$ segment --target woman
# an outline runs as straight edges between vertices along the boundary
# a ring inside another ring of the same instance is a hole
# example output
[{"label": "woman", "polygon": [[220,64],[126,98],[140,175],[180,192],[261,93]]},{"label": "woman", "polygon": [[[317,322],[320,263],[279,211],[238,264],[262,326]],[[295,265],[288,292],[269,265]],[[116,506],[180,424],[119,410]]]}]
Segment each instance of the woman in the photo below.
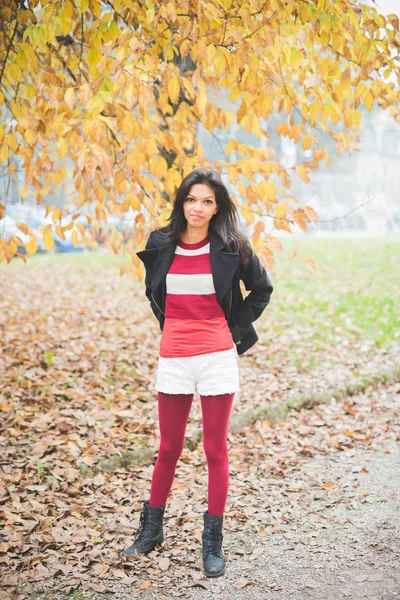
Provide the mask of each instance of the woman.
[{"label": "woman", "polygon": [[[229,471],[227,441],[229,418],[235,392],[240,391],[238,357],[256,343],[258,337],[252,324],[268,305],[273,288],[265,270],[254,253],[246,236],[238,228],[236,207],[217,172],[200,167],[187,175],[178,189],[168,225],[150,233],[145,249],[137,254],[146,267],[146,295],[162,330],[156,384],[160,432],[160,447],[152,478],[150,498],[144,502],[140,517],[140,531],[135,541],[123,554],[147,553],[163,542],[163,519],[166,502],[174,478],[177,462],[183,449],[186,426],[196,388],[201,400],[205,452],[208,466],[208,509],[203,515],[202,553],[206,575],[212,577],[221,575],[225,569],[222,547],[222,526],[229,481]],[[250,293],[244,300],[240,288],[240,279]]]}]

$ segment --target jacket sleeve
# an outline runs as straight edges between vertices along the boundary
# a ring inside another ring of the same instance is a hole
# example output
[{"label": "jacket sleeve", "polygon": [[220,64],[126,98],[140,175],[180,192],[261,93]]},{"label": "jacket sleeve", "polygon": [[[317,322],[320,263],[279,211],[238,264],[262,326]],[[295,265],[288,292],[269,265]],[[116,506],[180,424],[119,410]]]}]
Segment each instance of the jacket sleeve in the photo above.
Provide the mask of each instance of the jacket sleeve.
[{"label": "jacket sleeve", "polygon": [[253,322],[259,318],[269,303],[273,288],[272,284],[265,269],[261,264],[256,254],[253,253],[251,260],[247,263],[241,266],[241,270],[240,279],[244,282],[246,290],[250,292],[232,315],[232,336],[237,345],[241,340],[249,330]]},{"label": "jacket sleeve", "polygon": [[[160,321],[162,314],[154,302],[152,296],[152,291],[150,275],[149,271],[146,268],[145,283],[145,294],[150,303],[151,308],[158,321]],[[153,249],[157,248],[150,234],[147,241],[145,246],[145,250]]]}]

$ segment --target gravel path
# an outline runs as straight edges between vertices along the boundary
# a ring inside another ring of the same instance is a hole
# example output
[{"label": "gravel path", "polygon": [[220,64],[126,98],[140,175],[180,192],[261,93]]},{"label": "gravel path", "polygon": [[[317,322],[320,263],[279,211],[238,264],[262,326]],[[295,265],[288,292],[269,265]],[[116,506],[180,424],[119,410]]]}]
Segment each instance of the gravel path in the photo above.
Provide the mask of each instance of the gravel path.
[{"label": "gravel path", "polygon": [[[363,598],[378,599],[400,598],[400,452],[394,443],[392,453],[377,451],[372,454],[367,453],[361,449],[349,450],[342,453],[339,460],[330,460],[313,459],[308,464],[308,469],[317,470],[328,480],[342,479],[343,488],[354,487],[353,472],[359,473],[357,489],[357,497],[368,494],[366,502],[360,503],[357,498],[324,510],[323,515],[318,513],[318,507],[312,507],[298,520],[296,534],[289,536],[277,533],[261,541],[253,535],[239,533],[227,536],[226,552],[230,555],[225,580],[211,585],[209,591],[195,589],[189,597],[194,599],[221,598],[259,600],[267,597],[272,600],[334,600],[349,598],[356,600]],[[240,586],[240,579],[250,583],[241,589],[235,589],[235,583]],[[231,555],[238,548],[245,553],[242,557]]]}]

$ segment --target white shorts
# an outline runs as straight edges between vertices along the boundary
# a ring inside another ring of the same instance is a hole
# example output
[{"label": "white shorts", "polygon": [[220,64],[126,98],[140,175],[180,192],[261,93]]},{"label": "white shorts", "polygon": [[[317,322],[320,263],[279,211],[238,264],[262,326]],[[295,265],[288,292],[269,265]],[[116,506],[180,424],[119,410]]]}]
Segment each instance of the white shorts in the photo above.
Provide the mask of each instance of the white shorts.
[{"label": "white shorts", "polygon": [[166,358],[159,356],[156,383],[154,387],[156,391],[174,394],[194,394],[197,386],[197,392],[201,395],[213,395],[236,392],[240,391],[238,356],[236,345],[232,349],[187,357]]}]

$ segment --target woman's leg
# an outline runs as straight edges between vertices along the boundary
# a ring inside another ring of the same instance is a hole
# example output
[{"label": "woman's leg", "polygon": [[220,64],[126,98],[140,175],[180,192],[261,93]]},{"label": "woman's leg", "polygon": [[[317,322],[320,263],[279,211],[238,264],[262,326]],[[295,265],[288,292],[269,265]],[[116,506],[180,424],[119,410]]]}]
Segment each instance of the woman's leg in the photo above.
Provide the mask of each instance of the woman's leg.
[{"label": "woman's leg", "polygon": [[227,393],[225,394],[200,396],[202,409],[204,438],[203,442],[208,466],[208,510],[209,514],[223,516],[228,492],[229,482],[229,470],[227,436],[228,432],[229,419],[235,393]]},{"label": "woman's leg", "polygon": [[183,449],[185,432],[194,394],[170,394],[162,392],[158,392],[158,408],[160,435],[160,445],[157,460],[153,472],[149,505],[160,507],[165,506],[169,492],[173,482],[177,463]]}]

